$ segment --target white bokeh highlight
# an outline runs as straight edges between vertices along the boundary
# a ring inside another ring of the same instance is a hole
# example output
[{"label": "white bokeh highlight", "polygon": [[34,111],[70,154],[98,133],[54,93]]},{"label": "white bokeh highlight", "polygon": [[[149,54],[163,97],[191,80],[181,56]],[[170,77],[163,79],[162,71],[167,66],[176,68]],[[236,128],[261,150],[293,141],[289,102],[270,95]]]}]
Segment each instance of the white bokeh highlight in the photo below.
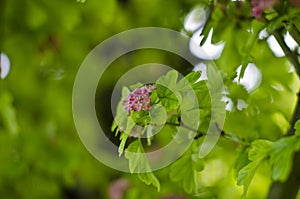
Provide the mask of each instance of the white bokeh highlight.
[{"label": "white bokeh highlight", "polygon": [[202,31],[202,29],[200,29],[194,33],[191,38],[191,40],[189,46],[191,53],[195,56],[201,59],[208,60],[214,60],[218,59],[221,55],[225,46],[225,42],[220,42],[213,44],[212,43],[213,29],[210,30],[206,40],[204,44],[201,47],[200,45],[201,41],[205,38],[203,37],[205,36],[201,35]]},{"label": "white bokeh highlight", "polygon": [[9,73],[10,69],[10,61],[8,57],[5,53],[1,53],[1,57],[0,61],[1,59],[0,68],[0,78],[2,79],[6,78]]},{"label": "white bokeh highlight", "polygon": [[232,81],[244,86],[247,91],[250,92],[257,88],[261,83],[262,79],[262,75],[261,73],[255,64],[251,63],[249,63],[246,68],[244,74],[244,75],[241,79],[241,70],[242,66],[239,66],[236,71],[237,73],[237,77]]},{"label": "white bokeh highlight", "polygon": [[198,29],[204,25],[207,19],[207,10],[206,10],[202,7],[196,7],[185,17],[184,24],[184,29],[187,31],[195,32]]}]

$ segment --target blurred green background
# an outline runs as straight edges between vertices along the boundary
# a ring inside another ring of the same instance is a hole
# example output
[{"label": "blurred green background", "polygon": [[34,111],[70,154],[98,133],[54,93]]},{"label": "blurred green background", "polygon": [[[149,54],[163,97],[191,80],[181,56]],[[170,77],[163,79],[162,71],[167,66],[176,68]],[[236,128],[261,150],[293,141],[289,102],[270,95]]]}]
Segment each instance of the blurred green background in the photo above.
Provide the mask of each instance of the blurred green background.
[{"label": "blurred green background", "polygon": [[[163,184],[159,194],[154,187],[144,185],[136,176],[114,170],[105,166],[92,157],[82,144],[77,134],[72,116],[72,89],[77,71],[88,53],[101,42],[113,35],[132,28],[151,26],[163,27],[181,31],[183,27],[185,15],[201,2],[197,0],[88,0],[83,4],[74,0],[21,0],[0,0],[0,52],[7,55],[11,64],[10,72],[5,79],[0,79],[0,198],[24,199],[53,198],[75,198],[148,199],[221,198],[240,198],[243,189],[237,186],[232,168],[244,165],[235,165],[238,154],[242,154],[239,158],[247,158],[247,154],[240,145],[221,139],[216,147],[205,162],[205,170],[197,175],[201,191],[200,196],[188,196],[184,191],[181,184],[170,182],[167,169],[155,173]],[[284,58],[275,58],[265,42],[261,41],[254,49],[257,65],[264,77],[261,86],[254,92],[249,94],[242,86],[234,83],[228,85],[230,96],[236,105],[238,99],[243,99],[250,105],[244,111],[231,111],[226,118],[225,129],[251,141],[258,138],[278,139],[289,126],[288,121],[296,100],[295,92],[298,87],[296,75],[290,72],[290,66]],[[105,107],[111,102],[105,97],[123,72],[118,65],[123,66],[125,71],[136,65],[153,62],[170,65],[185,74],[193,69],[185,61],[169,53],[160,51],[145,50],[129,54],[127,58],[119,58],[102,79],[103,93],[97,96],[97,107]],[[226,22],[220,20],[222,25],[215,31],[218,38],[229,41],[223,53],[225,56],[216,62],[229,77],[241,63],[237,46],[244,42],[247,31],[238,31],[236,26],[232,25],[232,18],[225,16],[214,16],[226,18]],[[261,165],[250,187],[248,198],[258,199],[264,198],[268,191],[271,172],[266,165]],[[105,129],[109,129],[112,121],[109,110],[105,109],[98,115]],[[282,90],[271,89],[271,85],[283,86]],[[269,56],[261,56],[262,52]],[[277,102],[272,105],[271,100]],[[127,193],[122,197],[125,189]]]},{"label": "blurred green background", "polygon": [[[0,82],[0,198],[108,198],[109,183],[124,174],[106,167],[92,157],[81,143],[74,126],[72,115],[72,89],[76,73],[82,62],[91,50],[102,41],[111,36],[122,31],[143,26],[154,26],[165,27],[179,30],[182,26],[184,17],[189,10],[196,5],[197,1],[193,0],[178,1],[170,0],[161,1],[157,0],[146,1],[138,0],[89,0],[84,3],[80,3],[75,0],[26,0],[22,1],[12,0],[0,0],[0,51],[8,56],[11,63],[11,69],[9,75]],[[146,53],[142,53],[136,63],[148,62],[149,57]],[[157,52],[149,56],[159,61],[167,60],[167,56],[157,56]],[[131,182],[146,188],[143,184],[133,177]],[[155,192],[155,188],[149,187],[150,192]],[[147,194],[144,198],[153,197]]]}]

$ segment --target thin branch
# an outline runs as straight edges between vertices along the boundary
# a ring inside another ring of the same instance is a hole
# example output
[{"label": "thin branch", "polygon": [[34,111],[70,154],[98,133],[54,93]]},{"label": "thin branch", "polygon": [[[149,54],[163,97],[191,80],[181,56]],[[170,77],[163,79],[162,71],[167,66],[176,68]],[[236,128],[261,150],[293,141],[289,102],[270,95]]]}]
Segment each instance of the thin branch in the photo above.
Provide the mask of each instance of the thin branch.
[{"label": "thin branch", "polygon": [[300,74],[300,65],[298,57],[296,53],[291,51],[287,45],[284,41],[283,37],[280,31],[278,30],[277,30],[273,32],[273,35],[276,39],[280,46],[284,52],[285,55],[293,65],[295,68],[298,75]]},{"label": "thin branch", "polygon": [[[215,124],[221,136],[231,141],[235,142],[239,144],[247,145],[251,145],[249,144],[251,143],[245,142],[245,140],[232,135],[227,133],[219,127],[219,126],[217,123]],[[195,140],[203,136],[207,135],[207,133],[199,131],[199,130],[193,128],[186,125],[181,122],[181,124],[179,124],[167,122],[166,125],[174,126],[178,127],[180,126],[187,129],[197,133],[195,137],[194,138]]]},{"label": "thin branch", "polygon": [[166,122],[166,125],[179,127],[180,126],[192,131],[197,133],[197,136],[196,134],[195,139],[199,138],[205,135],[205,133],[193,128],[186,125],[181,122],[181,124],[172,123],[168,122]]},{"label": "thin branch", "polygon": [[298,97],[296,107],[293,114],[292,121],[290,123],[290,128],[287,134],[287,136],[291,136],[294,135],[295,131],[294,127],[296,122],[300,119],[300,93],[298,93],[297,96]]},{"label": "thin branch", "polygon": [[300,45],[300,33],[299,32],[293,24],[292,27],[289,31],[290,34],[297,43],[299,47]]}]

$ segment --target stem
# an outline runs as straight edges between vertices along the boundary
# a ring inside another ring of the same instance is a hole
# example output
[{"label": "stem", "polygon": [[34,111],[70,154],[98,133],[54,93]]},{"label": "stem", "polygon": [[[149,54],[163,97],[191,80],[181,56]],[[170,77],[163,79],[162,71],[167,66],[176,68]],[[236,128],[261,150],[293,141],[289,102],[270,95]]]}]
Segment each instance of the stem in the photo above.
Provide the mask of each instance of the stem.
[{"label": "stem", "polygon": [[172,123],[168,122],[166,122],[166,125],[179,127],[180,126],[192,131],[197,133],[197,136],[196,134],[195,139],[199,138],[205,135],[205,133],[193,128],[186,125],[181,122],[181,124]]},{"label": "stem", "polygon": [[[250,145],[250,143],[246,142],[242,139],[231,135],[227,133],[223,130],[219,128],[218,124],[216,122],[216,125],[220,133],[220,137],[221,136],[231,141],[235,142],[239,144],[248,145]],[[194,138],[195,140],[201,137],[206,135],[206,133],[193,128],[186,125],[181,122],[181,124],[177,124],[168,122],[165,124],[167,125],[179,127],[180,126],[187,129],[197,133],[195,137]]]},{"label": "stem", "polygon": [[285,55],[288,59],[293,65],[294,66],[296,71],[299,76],[300,72],[300,65],[297,54],[296,53],[291,51],[284,41],[283,37],[280,31],[279,30],[275,30],[277,31],[274,31],[273,35],[276,39],[280,46],[284,52]]},{"label": "stem", "polygon": [[296,122],[297,122],[298,119],[300,119],[300,93],[297,94],[298,97],[297,104],[293,114],[292,120],[290,124],[290,128],[287,134],[289,136],[290,136],[294,135],[295,131],[294,127]]},{"label": "stem", "polygon": [[294,25],[293,26],[289,31],[290,34],[297,43],[299,47],[300,45],[300,33],[299,32]]}]

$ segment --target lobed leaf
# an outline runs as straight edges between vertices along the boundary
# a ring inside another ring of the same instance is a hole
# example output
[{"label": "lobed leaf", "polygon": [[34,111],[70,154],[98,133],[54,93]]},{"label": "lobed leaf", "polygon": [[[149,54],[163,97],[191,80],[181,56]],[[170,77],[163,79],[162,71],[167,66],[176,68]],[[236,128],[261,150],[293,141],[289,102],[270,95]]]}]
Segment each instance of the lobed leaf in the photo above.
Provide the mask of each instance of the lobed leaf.
[{"label": "lobed leaf", "polygon": [[188,154],[186,154],[178,160],[171,165],[170,172],[170,179],[173,181],[182,183],[182,185],[185,191],[189,193],[196,193],[198,188],[198,185],[196,179],[196,172],[201,171],[204,169],[204,165],[203,160],[199,158],[194,155]]},{"label": "lobed leaf", "polygon": [[237,180],[237,184],[239,185],[243,185],[244,187],[244,191],[242,197],[242,199],[246,197],[249,186],[255,174],[256,170],[262,161],[269,155],[270,151],[272,148],[273,143],[267,140],[256,140],[251,143],[251,148],[248,153],[248,159],[252,161],[249,163],[241,169],[238,173]]},{"label": "lobed leaf", "polygon": [[278,181],[285,181],[287,178],[291,170],[293,161],[294,152],[298,151],[300,147],[300,142],[299,138],[295,136],[290,136],[292,137],[288,137],[282,138],[274,143],[272,152],[271,152],[269,161],[273,168],[272,176],[273,180]]},{"label": "lobed leaf", "polygon": [[152,184],[154,186],[158,189],[159,192],[160,188],[160,182],[152,172],[145,153],[142,145],[140,140],[138,139],[130,144],[128,147],[125,152],[125,156],[129,161],[129,168],[131,173],[138,173],[139,178],[146,184],[148,185]]}]

